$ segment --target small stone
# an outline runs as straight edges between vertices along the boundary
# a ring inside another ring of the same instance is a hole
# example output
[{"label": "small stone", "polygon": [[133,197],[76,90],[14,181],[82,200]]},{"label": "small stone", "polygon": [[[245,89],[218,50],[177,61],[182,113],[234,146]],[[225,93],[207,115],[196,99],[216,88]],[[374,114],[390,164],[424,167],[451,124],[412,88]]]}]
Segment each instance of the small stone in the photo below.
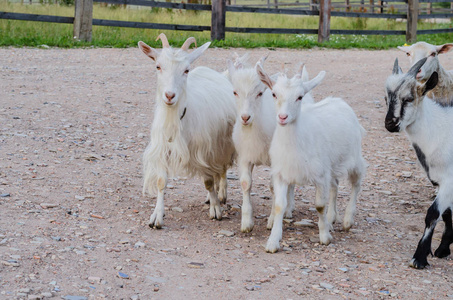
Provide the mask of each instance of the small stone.
[{"label": "small stone", "polygon": [[320,286],[321,287],[328,290],[332,290],[334,287],[334,286],[330,284],[325,282],[322,282],[319,284]]},{"label": "small stone", "polygon": [[101,282],[101,278],[99,277],[90,276],[89,278],[88,276],[88,281],[91,283],[99,283]]},{"label": "small stone", "polygon": [[28,300],[41,300],[42,298],[42,296],[40,295],[28,295]]},{"label": "small stone", "polygon": [[129,279],[130,278],[129,275],[126,274],[121,272],[118,272],[117,276],[120,278],[125,279]]},{"label": "small stone", "polygon": [[348,272],[349,269],[344,267],[338,269],[342,271],[344,272]]},{"label": "small stone", "polygon": [[158,292],[159,291],[159,287],[157,286],[156,285],[153,289],[154,292]]},{"label": "small stone", "polygon": [[404,171],[402,173],[402,177],[408,178],[412,177],[412,172]]},{"label": "small stone", "polygon": [[301,221],[295,222],[294,221],[294,225],[304,227],[314,227],[315,225],[312,220],[306,219],[302,219]]},{"label": "small stone", "polygon": [[239,206],[240,205],[234,204],[232,205],[230,210],[233,211],[239,212],[241,211],[241,207]]},{"label": "small stone", "polygon": [[319,241],[320,241],[318,236],[312,236],[308,239],[313,243],[319,243]]},{"label": "small stone", "polygon": [[282,220],[286,223],[289,224],[290,224],[294,222],[294,220],[292,219],[288,219],[286,218]]},{"label": "small stone", "polygon": [[81,201],[85,200],[86,197],[85,196],[75,195],[75,199]]},{"label": "small stone", "polygon": [[4,194],[0,194],[0,197],[4,198],[5,197],[10,197],[10,193],[2,193]]},{"label": "small stone", "polygon": [[381,295],[387,295],[385,296],[390,295],[390,292],[386,290],[383,290],[376,292]]},{"label": "small stone", "polygon": [[51,238],[56,241],[62,241],[62,238],[59,236],[52,236]]},{"label": "small stone", "polygon": [[88,300],[88,298],[83,296],[78,296],[69,295],[61,297],[66,300]]},{"label": "small stone", "polygon": [[41,296],[44,298],[52,298],[53,296],[54,295],[50,292],[45,292],[41,293]]},{"label": "small stone", "polygon": [[179,207],[172,207],[172,211],[173,211],[181,213],[183,212],[183,209]]},{"label": "small stone", "polygon": [[41,203],[40,205],[43,209],[54,208],[59,206],[59,204],[49,203]]},{"label": "small stone", "polygon": [[130,298],[130,300],[139,300],[139,295],[132,295]]},{"label": "small stone", "polygon": [[21,293],[28,294],[32,291],[31,290],[30,288],[21,288],[23,289],[19,289],[18,292]]},{"label": "small stone", "polygon": [[189,264],[188,262],[188,267],[191,268],[200,269],[205,267],[203,263],[194,262],[190,262]]},{"label": "small stone", "polygon": [[225,230],[222,230],[218,232],[219,235],[223,235],[229,237],[234,236],[235,234],[234,232]]},{"label": "small stone", "polygon": [[134,248],[138,248],[145,247],[146,244],[143,242],[139,242],[141,241],[137,242],[134,244]]}]

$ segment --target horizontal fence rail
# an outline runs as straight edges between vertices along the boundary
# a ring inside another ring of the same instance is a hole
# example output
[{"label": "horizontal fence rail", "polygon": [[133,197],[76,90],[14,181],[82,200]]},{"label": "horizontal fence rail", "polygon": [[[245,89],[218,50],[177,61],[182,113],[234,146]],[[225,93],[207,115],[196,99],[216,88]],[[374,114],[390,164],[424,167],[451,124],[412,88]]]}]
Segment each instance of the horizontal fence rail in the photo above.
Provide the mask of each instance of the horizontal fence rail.
[{"label": "horizontal fence rail", "polygon": [[[453,18],[453,4],[450,9],[446,8],[442,9],[440,13],[434,13],[433,7],[420,8],[421,3],[431,5],[435,3],[452,3],[452,0],[392,0],[384,1],[366,0],[370,3],[365,5],[365,0],[358,1],[316,0],[310,0],[304,3],[278,3],[276,0],[272,3],[268,0],[267,4],[251,5],[235,5],[236,0],[228,0],[235,2],[231,5],[226,5],[226,0],[212,0],[212,4],[179,3],[144,0],[76,0],[75,17],[69,17],[5,12],[0,12],[0,19],[45,22],[69,24],[74,24],[74,36],[81,40],[91,40],[91,26],[105,26],[168,30],[199,31],[211,31],[211,39],[224,39],[225,32],[246,33],[301,34],[317,34],[319,42],[328,41],[330,34],[347,35],[406,35],[407,42],[415,42],[417,34],[433,34],[453,32],[453,28],[417,30],[417,19]],[[113,5],[127,5],[173,9],[201,11],[212,11],[211,26],[167,24],[99,19],[92,19],[93,2],[100,2]],[[271,28],[229,27],[225,26],[225,13],[256,13],[307,16],[317,16],[320,20],[318,29],[291,28]],[[352,30],[330,29],[330,17],[359,18],[376,18],[406,20],[407,24],[406,30]],[[293,4],[304,8],[288,8]],[[393,3],[399,3],[398,10]],[[383,12],[385,7],[388,12]],[[286,8],[278,8],[282,5]],[[405,10],[403,14],[400,10]],[[423,9],[426,13],[421,13]]]}]

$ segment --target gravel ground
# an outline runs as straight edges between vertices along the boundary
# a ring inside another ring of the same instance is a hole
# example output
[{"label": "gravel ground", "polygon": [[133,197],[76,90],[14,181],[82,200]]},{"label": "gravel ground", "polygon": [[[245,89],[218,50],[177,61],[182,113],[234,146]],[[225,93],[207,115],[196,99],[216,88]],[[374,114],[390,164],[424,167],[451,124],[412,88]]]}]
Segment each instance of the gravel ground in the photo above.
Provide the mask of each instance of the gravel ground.
[{"label": "gravel ground", "polygon": [[[165,226],[162,230],[152,230],[146,225],[156,200],[141,195],[141,156],[149,139],[149,129],[153,116],[153,98],[156,78],[152,62],[137,49],[26,49],[2,48],[0,56],[0,299],[62,298],[67,299],[194,299],[299,299],[376,299],[389,297],[403,299],[442,299],[453,296],[451,285],[453,263],[450,257],[446,259],[429,258],[431,266],[424,270],[413,270],[408,265],[424,227],[424,217],[435,191],[418,164],[414,153],[404,133],[390,134],[382,126],[385,114],[384,83],[392,69],[394,58],[398,57],[404,70],[408,69],[409,62],[401,51],[321,50],[255,49],[250,54],[255,59],[270,53],[264,69],[271,73],[280,70],[283,64],[293,73],[297,62],[305,62],[312,77],[322,70],[328,71],[324,82],[313,91],[316,100],[330,95],[342,97],[353,107],[367,133],[363,143],[363,152],[369,166],[359,199],[355,225],[349,233],[341,231],[341,224],[336,224],[332,245],[322,246],[317,243],[317,227],[298,226],[288,221],[284,226],[282,250],[275,254],[265,253],[264,246],[270,233],[265,227],[270,210],[269,169],[261,166],[254,173],[253,200],[255,207],[255,230],[246,234],[240,232],[240,205],[242,200],[236,167],[231,169],[227,204],[222,221],[209,220],[203,184],[200,179],[177,178],[170,180],[167,192]],[[297,187],[294,221],[308,219],[318,222],[313,202],[314,187]],[[235,50],[241,55],[245,50],[209,49],[196,63],[222,71]],[[350,188],[343,182],[339,194],[339,210],[342,215]],[[437,247],[444,226],[439,223],[432,246]],[[440,61],[449,69],[453,69],[451,56],[443,55]]]}]

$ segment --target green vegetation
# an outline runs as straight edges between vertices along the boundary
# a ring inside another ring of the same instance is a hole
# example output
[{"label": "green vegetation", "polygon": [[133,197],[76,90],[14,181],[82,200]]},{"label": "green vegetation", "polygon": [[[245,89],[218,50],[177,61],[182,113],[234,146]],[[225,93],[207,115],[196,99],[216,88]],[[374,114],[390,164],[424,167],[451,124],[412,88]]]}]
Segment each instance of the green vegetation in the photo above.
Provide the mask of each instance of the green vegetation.
[{"label": "green vegetation", "polygon": [[[160,47],[160,42],[153,41],[162,30],[121,28],[115,27],[93,26],[93,39],[91,43],[85,43],[73,40],[72,24],[64,24],[7,20],[0,19],[0,46],[30,46],[35,47],[43,45],[61,47],[135,47],[140,39],[153,46]],[[316,35],[307,35],[287,34],[283,35],[271,34],[254,34],[232,33],[226,32],[226,41],[215,41],[213,45],[219,47],[243,47],[248,48],[261,47],[276,48],[280,47],[297,48],[309,48],[319,46],[329,48],[352,48],[385,49],[404,44],[405,36],[361,35],[331,35],[331,39],[328,43],[318,44]],[[93,12],[93,18],[100,19],[173,24],[201,25],[210,26],[210,12],[202,11],[168,10],[169,9],[110,6],[106,6],[96,3]],[[318,25],[318,17],[268,14],[233,13],[227,12],[227,27],[301,28],[316,29]],[[382,30],[405,30],[406,24],[395,20],[378,19],[338,18],[332,17],[331,22],[331,29]],[[70,1],[57,1],[62,4],[41,4],[27,5],[0,0],[0,11],[63,16],[74,16],[74,7],[63,3],[70,3]],[[210,32],[164,31],[172,45],[181,45],[187,37],[194,36],[200,44],[210,40]],[[419,35],[417,39],[436,44],[441,44],[453,41],[453,33],[432,35]],[[419,29],[445,28],[451,24],[433,24],[425,22],[419,22]]]}]

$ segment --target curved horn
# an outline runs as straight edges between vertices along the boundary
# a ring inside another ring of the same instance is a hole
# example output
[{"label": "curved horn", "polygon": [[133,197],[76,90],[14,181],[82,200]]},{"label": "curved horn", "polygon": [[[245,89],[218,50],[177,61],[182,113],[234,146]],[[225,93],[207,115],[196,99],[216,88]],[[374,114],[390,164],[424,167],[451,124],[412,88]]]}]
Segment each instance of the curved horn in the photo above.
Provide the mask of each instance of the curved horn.
[{"label": "curved horn", "polygon": [[394,64],[393,71],[392,69],[392,74],[397,75],[395,74],[400,74],[402,73],[402,69],[399,66],[398,62],[398,58],[396,58]]},{"label": "curved horn", "polygon": [[165,34],[163,33],[161,33],[156,39],[157,42],[159,39],[163,42],[162,43],[163,48],[167,48],[170,47],[168,40]]},{"label": "curved horn", "polygon": [[407,73],[407,75],[412,76],[415,78],[418,72],[422,66],[423,66],[427,59],[427,57],[424,58],[420,60],[414,65],[411,68]]},{"label": "curved horn", "polygon": [[196,44],[195,45],[195,47],[197,47],[196,40],[194,37],[189,37],[184,43],[181,48],[182,50],[187,51],[192,43]]}]

